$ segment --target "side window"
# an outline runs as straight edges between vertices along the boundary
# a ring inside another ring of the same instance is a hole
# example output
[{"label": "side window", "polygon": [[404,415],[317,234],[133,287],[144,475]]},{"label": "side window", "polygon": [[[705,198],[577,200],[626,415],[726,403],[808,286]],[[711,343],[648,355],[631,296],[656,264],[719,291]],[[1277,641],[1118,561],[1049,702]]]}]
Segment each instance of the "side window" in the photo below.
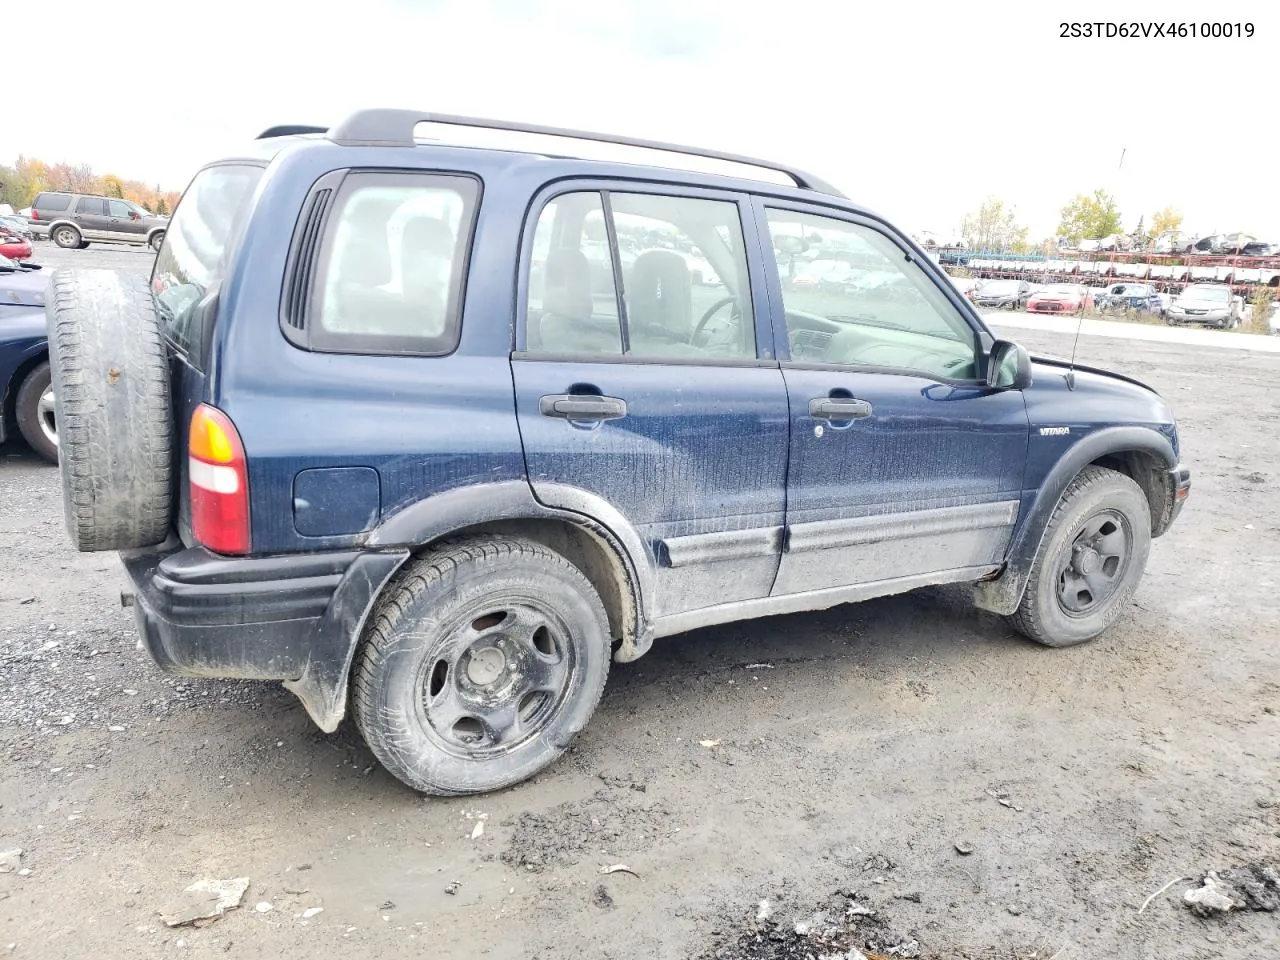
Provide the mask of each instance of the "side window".
[{"label": "side window", "polygon": [[478,196],[478,183],[469,177],[440,175],[364,173],[346,176],[335,200],[319,255],[317,280],[306,334],[309,346],[320,351],[383,354],[443,355],[452,352],[459,339],[462,290]]},{"label": "side window", "polygon": [[83,197],[77,201],[75,211],[77,214],[99,216],[104,215],[105,205],[105,201],[99,198]]},{"label": "side window", "polygon": [[38,210],[53,212],[62,212],[67,211],[70,205],[71,197],[65,194],[49,193],[44,193],[39,195],[33,203],[33,207]]},{"label": "side window", "polygon": [[976,333],[928,275],[886,235],[862,225],[804,213],[770,208],[767,212],[769,228],[777,256],[791,352],[793,360],[897,370],[949,380],[969,380],[977,377],[978,343]]},{"label": "side window", "polygon": [[756,357],[755,326],[739,206],[733,202],[635,193],[582,193],[561,195],[542,209],[537,223],[531,256],[526,341],[531,352],[624,356],[653,359],[735,359]]},{"label": "side window", "polygon": [[108,216],[116,218],[128,219],[131,215],[132,209],[129,205],[119,200],[108,200]]}]

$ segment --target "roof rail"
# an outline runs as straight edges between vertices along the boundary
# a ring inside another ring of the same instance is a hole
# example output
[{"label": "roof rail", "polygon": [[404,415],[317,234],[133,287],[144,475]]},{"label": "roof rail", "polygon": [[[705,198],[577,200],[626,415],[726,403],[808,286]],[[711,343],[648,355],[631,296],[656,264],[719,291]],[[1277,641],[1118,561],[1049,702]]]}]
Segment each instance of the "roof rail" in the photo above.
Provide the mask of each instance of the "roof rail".
[{"label": "roof rail", "polygon": [[269,128],[258,135],[256,139],[264,139],[305,134],[322,134],[328,132],[328,127],[301,125],[277,125]]},{"label": "roof rail", "polygon": [[415,146],[414,131],[419,123],[434,123],[510,132],[554,136],[681,154],[765,169],[788,176],[798,187],[844,199],[845,195],[823,180],[790,166],[770,161],[719,151],[636,138],[525,123],[440,114],[429,114],[411,110],[378,108],[357,111],[328,131],[329,139],[338,144],[354,146]]}]

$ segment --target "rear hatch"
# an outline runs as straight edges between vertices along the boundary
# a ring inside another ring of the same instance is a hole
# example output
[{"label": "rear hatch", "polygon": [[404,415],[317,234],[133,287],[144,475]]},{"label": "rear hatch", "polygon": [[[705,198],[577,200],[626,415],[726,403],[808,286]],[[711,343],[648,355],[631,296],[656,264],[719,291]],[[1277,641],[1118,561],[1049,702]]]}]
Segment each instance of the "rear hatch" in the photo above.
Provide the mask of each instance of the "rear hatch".
[{"label": "rear hatch", "polygon": [[190,543],[190,503],[187,467],[188,426],[195,407],[207,398],[207,378],[211,360],[210,351],[221,286],[227,274],[228,264],[243,230],[254,191],[265,169],[256,163],[228,162],[208,166],[197,174],[184,193],[168,225],[150,278],[161,330],[170,348],[176,469],[180,482],[178,532],[185,542]]}]

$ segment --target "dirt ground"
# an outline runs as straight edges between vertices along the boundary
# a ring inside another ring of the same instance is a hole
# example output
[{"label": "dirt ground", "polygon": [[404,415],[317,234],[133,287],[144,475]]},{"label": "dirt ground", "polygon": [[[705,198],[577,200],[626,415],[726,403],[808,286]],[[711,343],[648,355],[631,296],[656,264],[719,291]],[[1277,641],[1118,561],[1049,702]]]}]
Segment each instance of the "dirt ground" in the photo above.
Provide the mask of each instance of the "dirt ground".
[{"label": "dirt ground", "polygon": [[[1202,920],[1181,899],[1209,871],[1280,862],[1280,505],[1280,355],[1086,337],[1079,356],[1145,378],[1174,404],[1195,486],[1181,520],[1158,542],[1132,607],[1106,636],[1075,650],[1042,650],[948,589],[712,629],[662,641],[638,663],[615,666],[600,709],[570,756],[537,780],[481,799],[423,800],[381,771],[348,722],[335,736],[317,732],[293,697],[276,685],[165,678],[135,647],[130,613],[118,605],[123,573],[113,555],[75,554],[63,531],[57,474],[12,443],[0,452],[0,851],[21,848],[21,860],[0,854],[0,955],[71,958],[348,956],[462,958],[813,958],[855,948],[888,956],[943,958],[1255,958],[1280,956],[1280,914],[1250,909]],[[242,906],[205,927],[166,928],[158,913],[197,878],[250,878]],[[1071,337],[1020,331],[1017,338],[1035,350],[1068,354]],[[109,266],[146,270],[145,253],[108,250]]]}]

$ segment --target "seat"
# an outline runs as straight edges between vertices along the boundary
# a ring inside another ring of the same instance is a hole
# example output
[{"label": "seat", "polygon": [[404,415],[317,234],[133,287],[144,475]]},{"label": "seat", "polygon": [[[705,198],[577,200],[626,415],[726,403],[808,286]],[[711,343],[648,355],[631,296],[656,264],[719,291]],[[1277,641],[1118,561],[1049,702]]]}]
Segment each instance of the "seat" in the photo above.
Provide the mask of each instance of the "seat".
[{"label": "seat", "polygon": [[552,250],[548,255],[544,270],[544,288],[541,314],[536,317],[531,310],[528,322],[529,347],[552,353],[621,353],[621,342],[616,318],[598,322],[593,319],[594,303],[591,288],[591,271],[589,259],[578,249],[565,248]]},{"label": "seat", "polygon": [[[649,250],[639,255],[632,267],[626,295],[628,323],[632,352],[643,353],[648,345],[660,353],[684,352],[682,348],[672,349],[676,345],[688,346],[693,330],[691,273],[683,256],[670,250]],[[702,353],[691,346],[688,352],[694,354]]]},{"label": "seat", "polygon": [[447,223],[439,218],[423,216],[409,221],[403,228],[401,252],[401,283],[403,295],[402,304],[393,319],[398,329],[390,331],[400,335],[439,336],[443,333],[447,319],[455,249],[454,233]]},{"label": "seat", "polygon": [[371,319],[380,315],[399,299],[385,288],[393,276],[387,224],[394,207],[384,203],[365,201],[356,205],[344,219],[345,234],[339,247],[339,253],[332,264],[330,279],[326,285],[332,296],[324,311],[324,326],[336,332],[365,332]]}]

